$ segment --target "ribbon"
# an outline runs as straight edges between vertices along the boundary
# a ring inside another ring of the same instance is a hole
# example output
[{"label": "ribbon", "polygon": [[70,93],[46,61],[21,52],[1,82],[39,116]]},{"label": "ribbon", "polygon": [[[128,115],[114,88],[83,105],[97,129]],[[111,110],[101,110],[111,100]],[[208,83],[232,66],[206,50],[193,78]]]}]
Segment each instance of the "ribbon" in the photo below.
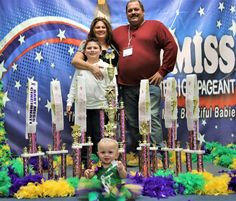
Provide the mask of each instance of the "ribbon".
[{"label": "ribbon", "polygon": [[55,123],[55,129],[56,131],[60,131],[64,129],[64,123],[63,108],[63,104],[62,100],[61,89],[60,82],[57,80],[52,80],[50,86],[51,101],[52,109],[51,107],[52,121],[54,125]]},{"label": "ribbon", "polygon": [[75,123],[76,125],[80,125],[81,130],[81,134],[82,133],[86,132],[86,95],[85,80],[83,76],[79,75],[78,74],[76,81],[76,88],[75,105]]},{"label": "ribbon", "polygon": [[197,80],[197,76],[194,74],[190,74],[192,75],[187,75],[186,80],[186,110],[187,126],[189,131],[195,130],[194,129],[194,125],[197,121],[198,123],[199,115],[199,92]]},{"label": "ribbon", "polygon": [[164,111],[165,127],[168,128],[172,128],[172,123],[177,120],[177,95],[176,86],[177,86],[175,78],[171,77],[168,77],[166,81],[166,85],[165,102]]},{"label": "ribbon", "polygon": [[140,84],[139,101],[139,132],[142,133],[142,125],[147,123],[148,125],[148,129],[146,135],[150,134],[151,130],[151,112],[150,101],[149,84],[149,80],[147,79],[143,79]]},{"label": "ribbon", "polygon": [[27,140],[28,138],[28,133],[36,133],[36,127],[37,123],[36,121],[38,106],[38,85],[37,81],[29,80],[28,83],[27,93],[26,108],[26,134],[25,136]]}]

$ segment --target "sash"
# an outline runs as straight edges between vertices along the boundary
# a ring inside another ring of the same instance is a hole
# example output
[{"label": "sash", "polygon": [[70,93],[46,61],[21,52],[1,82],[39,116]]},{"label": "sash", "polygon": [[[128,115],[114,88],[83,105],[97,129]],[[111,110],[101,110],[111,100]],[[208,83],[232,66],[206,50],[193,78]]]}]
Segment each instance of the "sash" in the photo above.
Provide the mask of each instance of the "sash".
[{"label": "sash", "polygon": [[166,89],[165,98],[164,113],[165,127],[167,128],[171,128],[172,126],[172,121],[177,120],[177,93],[176,89],[177,85],[175,78],[171,77],[168,77],[166,81]]},{"label": "sash", "polygon": [[198,86],[197,77],[195,74],[191,74],[186,76],[186,110],[187,126],[189,131],[195,130],[194,129],[194,122],[199,120],[199,91]]},{"label": "sash", "polygon": [[87,128],[86,130],[86,95],[85,80],[83,76],[82,75],[78,75],[76,81],[76,87],[75,104],[75,125],[79,125],[81,129],[81,133],[86,132]]},{"label": "sash", "polygon": [[28,83],[27,93],[26,106],[26,131],[25,136],[27,140],[28,138],[28,133],[36,133],[36,127],[37,123],[36,121],[38,106],[38,85],[37,81],[29,80]]},{"label": "sash", "polygon": [[139,113],[139,132],[141,133],[143,123],[147,123],[148,127],[148,130],[146,134],[150,134],[151,130],[151,110],[150,99],[149,84],[149,80],[147,79],[143,79],[140,84],[139,101],[139,107],[138,105]]},{"label": "sash", "polygon": [[56,131],[60,131],[64,129],[64,123],[63,108],[63,104],[62,100],[61,89],[60,82],[57,80],[52,80],[50,86],[51,104],[51,111],[52,119],[52,123],[55,124],[55,129]]}]

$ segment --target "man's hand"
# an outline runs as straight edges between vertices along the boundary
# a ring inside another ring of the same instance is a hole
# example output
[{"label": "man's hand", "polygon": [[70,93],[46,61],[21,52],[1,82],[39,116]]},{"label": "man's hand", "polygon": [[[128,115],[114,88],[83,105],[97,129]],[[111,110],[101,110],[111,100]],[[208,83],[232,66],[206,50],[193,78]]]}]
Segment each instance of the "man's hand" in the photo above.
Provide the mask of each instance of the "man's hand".
[{"label": "man's hand", "polygon": [[157,74],[156,72],[153,76],[152,75],[149,79],[150,84],[157,85],[159,85],[163,79],[163,78],[159,73],[158,71]]}]

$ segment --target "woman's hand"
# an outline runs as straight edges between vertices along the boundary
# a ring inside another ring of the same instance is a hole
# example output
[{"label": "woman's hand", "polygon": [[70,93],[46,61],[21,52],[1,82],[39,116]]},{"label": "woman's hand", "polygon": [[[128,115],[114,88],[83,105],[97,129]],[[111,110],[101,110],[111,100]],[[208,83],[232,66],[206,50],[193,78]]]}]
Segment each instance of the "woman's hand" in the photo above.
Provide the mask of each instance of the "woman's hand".
[{"label": "woman's hand", "polygon": [[98,64],[94,64],[91,69],[91,72],[97,80],[102,80],[104,77],[102,72]]}]

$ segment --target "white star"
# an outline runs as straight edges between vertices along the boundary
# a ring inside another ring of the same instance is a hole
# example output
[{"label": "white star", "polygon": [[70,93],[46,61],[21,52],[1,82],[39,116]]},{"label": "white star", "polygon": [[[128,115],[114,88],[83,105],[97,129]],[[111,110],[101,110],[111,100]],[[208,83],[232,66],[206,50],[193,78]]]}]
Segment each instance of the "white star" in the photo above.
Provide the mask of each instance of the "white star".
[{"label": "white star", "polygon": [[72,79],[72,75],[71,76],[70,74],[69,79]]},{"label": "white star", "polygon": [[28,77],[27,76],[28,82],[33,81],[34,81],[34,76],[30,78]]},{"label": "white star", "polygon": [[47,101],[47,104],[44,106],[48,109],[48,113],[51,109],[51,103],[48,99]]},{"label": "white star", "polygon": [[4,62],[6,61],[2,61],[0,65],[0,80],[1,78],[3,73],[7,71],[5,67],[4,66]]},{"label": "white star", "polygon": [[50,66],[52,67],[50,68],[55,68],[55,64],[53,63],[52,62]]},{"label": "white star", "polygon": [[63,30],[59,29],[59,34],[56,36],[60,38],[60,42],[61,41],[64,39],[66,39],[65,32],[65,30],[61,31]]},{"label": "white star", "polygon": [[200,7],[198,11],[198,13],[201,15],[199,16],[205,15],[204,10],[204,8]]},{"label": "white star", "polygon": [[233,32],[233,36],[235,36],[236,32],[236,24],[234,20],[232,20],[232,26],[228,29],[231,30]]},{"label": "white star", "polygon": [[215,125],[215,129],[218,129],[218,127],[219,126]]},{"label": "white star", "polygon": [[38,101],[40,102],[41,101],[41,97],[38,97]]},{"label": "white star", "polygon": [[74,47],[69,47],[69,50],[68,51],[71,57],[74,53]]},{"label": "white star", "polygon": [[225,9],[224,4],[224,2],[219,2],[219,7],[218,8],[221,12]]},{"label": "white star", "polygon": [[198,139],[198,140],[201,146],[204,141],[205,143],[205,138],[204,140],[205,135],[203,134],[202,136],[199,132]]},{"label": "white star", "polygon": [[17,110],[17,114],[20,114],[21,113],[20,110]]},{"label": "white star", "polygon": [[232,139],[234,136],[233,132],[231,135]]},{"label": "white star", "polygon": [[12,65],[13,71],[13,72],[17,70],[18,65],[15,63]]},{"label": "white star", "polygon": [[201,36],[202,32],[198,32],[196,29],[195,34],[197,36]]},{"label": "white star", "polygon": [[15,89],[16,87],[18,91],[21,86],[20,81],[20,79],[19,81],[15,81]]},{"label": "white star", "polygon": [[235,6],[231,6],[230,11],[232,13],[234,13],[236,11]]},{"label": "white star", "polygon": [[25,44],[25,36],[23,35],[24,36],[20,35],[20,38],[18,40],[20,43],[21,46],[24,42]]},{"label": "white star", "polygon": [[202,120],[202,124],[204,127],[207,123],[206,124],[206,119],[204,119]]},{"label": "white star", "polygon": [[40,50],[39,54],[37,51],[36,54],[35,60],[36,60],[40,63],[43,58],[42,56],[42,52]]},{"label": "white star", "polygon": [[217,28],[219,28],[219,30],[222,25],[221,20],[218,20],[216,24]]},{"label": "white star", "polygon": [[11,100],[8,98],[8,91],[6,91],[3,96],[2,102],[3,100],[3,105],[5,108],[6,103]]}]

